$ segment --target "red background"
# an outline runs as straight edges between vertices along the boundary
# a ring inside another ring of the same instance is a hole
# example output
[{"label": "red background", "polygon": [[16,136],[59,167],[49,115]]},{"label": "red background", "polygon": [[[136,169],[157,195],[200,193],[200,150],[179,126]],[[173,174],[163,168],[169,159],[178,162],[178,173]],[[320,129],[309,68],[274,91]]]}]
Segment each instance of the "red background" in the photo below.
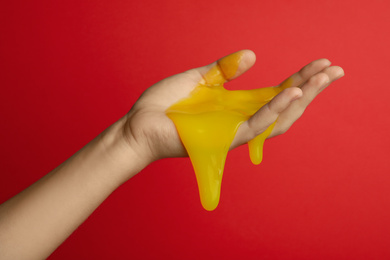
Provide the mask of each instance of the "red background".
[{"label": "red background", "polygon": [[266,141],[264,162],[259,166],[251,166],[245,145],[229,153],[222,188],[220,206],[213,212],[204,211],[200,204],[194,175],[188,159],[168,159],[155,162],[117,190],[94,213],[49,259],[344,259],[390,259],[390,188],[389,91],[390,2],[386,0],[354,1],[331,0],[325,1],[245,1],[179,1],[123,1],[3,1],[0,5],[0,96],[1,118],[0,201],[4,201],[24,189],[64,161],[128,111],[141,93],[154,83],[170,75],[210,63],[220,57],[241,49],[252,49],[258,56],[257,64],[247,74],[229,84],[227,88],[239,89],[275,85],[312,60],[325,57],[344,68],[346,76],[322,93],[301,118],[285,135]]}]

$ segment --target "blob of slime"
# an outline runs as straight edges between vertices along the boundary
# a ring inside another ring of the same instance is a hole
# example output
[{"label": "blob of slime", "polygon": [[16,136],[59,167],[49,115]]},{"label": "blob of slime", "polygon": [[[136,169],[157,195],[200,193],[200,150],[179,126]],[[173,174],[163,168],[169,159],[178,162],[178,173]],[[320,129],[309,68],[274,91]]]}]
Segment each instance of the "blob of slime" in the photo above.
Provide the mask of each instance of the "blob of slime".
[{"label": "blob of slime", "polygon": [[[190,96],[179,101],[166,110],[166,114],[174,123],[183,144],[191,160],[195,173],[198,185],[200,198],[203,207],[210,211],[215,209],[219,202],[221,185],[226,157],[230,146],[240,125],[247,120],[258,110],[284,89],[291,85],[291,78],[279,86],[249,90],[237,90],[231,91],[224,88],[224,83],[235,75],[242,56],[242,52],[237,52],[222,59],[205,75],[203,79],[190,94]],[[262,161],[263,145],[265,140],[272,131],[275,121],[267,130],[248,142],[249,151],[251,160],[254,164],[258,164]]]}]

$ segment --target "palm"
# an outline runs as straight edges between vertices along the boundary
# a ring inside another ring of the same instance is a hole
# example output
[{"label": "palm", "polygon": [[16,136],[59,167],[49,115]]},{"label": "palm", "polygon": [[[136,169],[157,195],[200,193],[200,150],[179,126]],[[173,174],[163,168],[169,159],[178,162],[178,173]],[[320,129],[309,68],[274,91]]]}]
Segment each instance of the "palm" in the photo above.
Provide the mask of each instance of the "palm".
[{"label": "palm", "polygon": [[149,149],[154,160],[166,157],[179,157],[186,156],[187,154],[181,142],[173,122],[166,116],[165,112],[167,108],[181,99],[187,97],[196,86],[201,78],[200,74],[196,75],[193,71],[179,74],[165,79],[157,83],[145,91],[128,114],[130,118],[127,123],[127,131],[131,132],[132,137],[136,140],[137,143],[143,142],[143,145]]}]

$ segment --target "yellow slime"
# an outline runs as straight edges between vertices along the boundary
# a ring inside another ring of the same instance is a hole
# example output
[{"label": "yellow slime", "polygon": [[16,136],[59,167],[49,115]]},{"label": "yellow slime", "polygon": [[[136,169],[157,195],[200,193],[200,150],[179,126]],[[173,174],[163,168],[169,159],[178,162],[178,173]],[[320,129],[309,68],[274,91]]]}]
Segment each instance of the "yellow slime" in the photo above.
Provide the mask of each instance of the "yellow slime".
[{"label": "yellow slime", "polygon": [[[176,103],[166,110],[166,114],[174,123],[191,160],[197,179],[202,206],[207,210],[214,210],[219,202],[222,177],[226,158],[229,148],[241,123],[245,122],[258,110],[284,89],[291,85],[291,79],[286,80],[281,86],[249,90],[240,90],[230,91],[225,89],[223,84],[235,75],[242,56],[242,52],[237,52],[222,59],[204,76],[204,80],[198,84],[188,97]],[[263,143],[272,131],[274,122],[268,129],[248,143],[251,161],[255,164],[259,164],[262,160]]]}]

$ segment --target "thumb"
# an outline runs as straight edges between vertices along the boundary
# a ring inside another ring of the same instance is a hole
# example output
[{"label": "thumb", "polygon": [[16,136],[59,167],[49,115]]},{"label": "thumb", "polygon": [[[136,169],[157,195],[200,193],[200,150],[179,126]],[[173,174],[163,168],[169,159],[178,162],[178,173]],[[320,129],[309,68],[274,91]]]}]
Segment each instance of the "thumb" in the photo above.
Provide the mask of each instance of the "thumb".
[{"label": "thumb", "polygon": [[238,77],[244,73],[253,66],[256,60],[256,57],[253,51],[247,50],[242,50],[226,56],[206,66],[194,69],[196,71],[201,74],[205,83],[210,85],[223,84],[223,83],[234,79]]}]

